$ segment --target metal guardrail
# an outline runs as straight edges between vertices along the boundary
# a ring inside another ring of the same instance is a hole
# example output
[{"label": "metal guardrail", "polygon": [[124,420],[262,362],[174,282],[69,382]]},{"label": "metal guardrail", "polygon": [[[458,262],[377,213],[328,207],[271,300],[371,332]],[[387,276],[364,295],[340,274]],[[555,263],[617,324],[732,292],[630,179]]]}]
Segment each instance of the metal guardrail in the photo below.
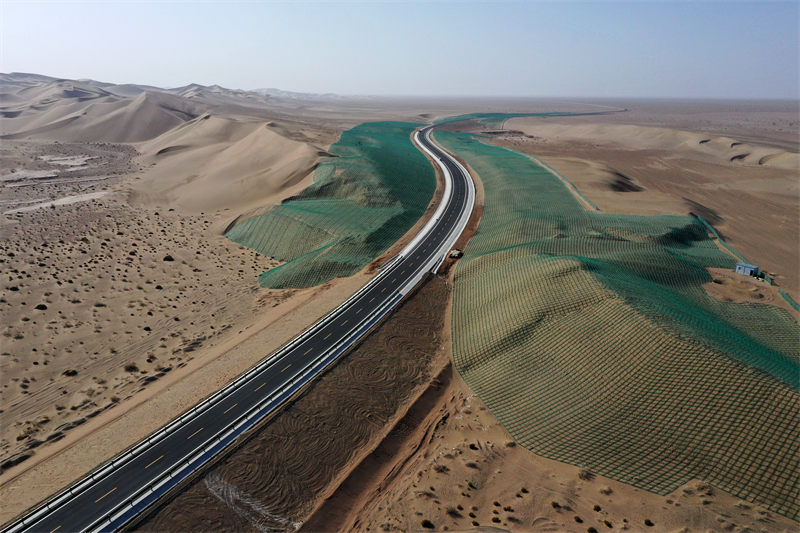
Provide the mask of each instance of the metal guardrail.
[{"label": "metal guardrail", "polygon": [[[467,179],[467,185],[468,189],[467,208],[462,212],[459,222],[451,230],[443,243],[447,244],[447,249],[433,270],[434,274],[437,271],[446,257],[450,247],[455,243],[467,224],[474,208],[475,198],[476,193],[474,184],[471,179]],[[455,157],[450,157],[455,165],[460,169],[464,176],[471,176],[466,169]],[[447,180],[452,181],[452,177],[446,165],[442,165]],[[423,150],[436,160],[439,157],[425,147],[420,145]],[[430,129],[426,133],[426,137],[430,139]]]}]

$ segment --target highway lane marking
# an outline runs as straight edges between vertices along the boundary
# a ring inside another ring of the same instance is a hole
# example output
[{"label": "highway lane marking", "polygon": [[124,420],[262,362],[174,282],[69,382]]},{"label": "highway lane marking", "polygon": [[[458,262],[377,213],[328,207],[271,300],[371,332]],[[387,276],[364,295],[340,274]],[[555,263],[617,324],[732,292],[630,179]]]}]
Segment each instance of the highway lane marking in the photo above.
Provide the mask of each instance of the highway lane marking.
[{"label": "highway lane marking", "polygon": [[348,323],[348,319],[345,320],[339,325],[343,326],[347,324]]},{"label": "highway lane marking", "polygon": [[238,405],[238,402],[231,406],[226,410],[225,410],[223,414],[226,414]]},{"label": "highway lane marking", "polygon": [[145,468],[146,469],[148,468],[160,460],[165,456],[161,455],[156,459],[149,463]]},{"label": "highway lane marking", "polygon": [[255,389],[255,391],[258,391],[259,390],[266,385],[266,383],[262,383],[260,386]]},{"label": "highway lane marking", "polygon": [[313,348],[314,347],[310,348],[304,352],[304,355],[308,355],[313,349]]},{"label": "highway lane marking", "polygon": [[330,332],[322,339],[325,340],[330,337],[332,333]]},{"label": "highway lane marking", "polygon": [[286,366],[286,367],[281,370],[281,373],[285,371],[292,366],[291,363]]},{"label": "highway lane marking", "polygon": [[187,437],[187,440],[191,439],[194,436],[204,429],[202,426],[201,428],[194,432],[194,433]]},{"label": "highway lane marking", "polygon": [[391,283],[394,283],[395,282],[397,278],[393,278],[391,281]]},{"label": "highway lane marking", "polygon": [[375,300],[375,297],[372,297],[369,301],[370,303]]},{"label": "highway lane marking", "polygon": [[385,292],[386,288],[387,287],[383,287],[381,291],[381,293]]},{"label": "highway lane marking", "polygon": [[61,528],[61,525],[58,526],[52,530],[51,529],[50,533],[54,533],[59,529]]},{"label": "highway lane marking", "polygon": [[401,277],[405,272],[405,271],[404,269],[402,272],[400,272]]},{"label": "highway lane marking", "polygon": [[107,496],[114,492],[117,488],[118,487],[115,487],[109,491],[95,501],[94,503],[97,503],[103,499]]},{"label": "highway lane marking", "polygon": [[363,308],[359,308],[356,312],[356,314],[359,314],[361,312]]}]

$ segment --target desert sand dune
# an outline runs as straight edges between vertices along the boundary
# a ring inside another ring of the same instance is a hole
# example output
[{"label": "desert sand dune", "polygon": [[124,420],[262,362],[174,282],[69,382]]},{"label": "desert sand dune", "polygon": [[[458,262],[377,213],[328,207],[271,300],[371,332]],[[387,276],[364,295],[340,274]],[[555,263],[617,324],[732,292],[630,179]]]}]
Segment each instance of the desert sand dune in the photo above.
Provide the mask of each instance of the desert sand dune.
[{"label": "desert sand dune", "polygon": [[519,130],[526,134],[559,141],[574,140],[633,150],[667,150],[689,158],[717,163],[734,162],[741,164],[759,165],[787,169],[800,169],[800,154],[764,146],[760,146],[739,141],[730,137],[718,136],[666,128],[618,124],[558,124],[544,123],[534,118],[512,118],[504,125],[511,130]]},{"label": "desert sand dune", "polygon": [[701,121],[695,122],[696,132],[635,124],[618,124],[621,115],[609,115],[601,119],[616,122],[608,124],[597,119],[588,124],[583,117],[558,121],[516,117],[506,122],[507,133],[492,136],[496,142],[534,155],[562,174],[604,212],[643,215],[696,213],[707,219],[740,254],[765,270],[797,301],[799,292],[797,266],[800,261],[800,251],[797,246],[797,231],[800,221],[797,205],[800,200],[800,183],[797,178],[800,161],[800,154],[756,142],[742,142],[735,138],[701,132],[707,126]]},{"label": "desert sand dune", "polygon": [[50,139],[69,142],[136,142],[151,139],[197,116],[200,111],[195,105],[177,97],[165,93],[143,92],[132,98],[121,98],[105,91],[98,93],[87,90],[63,87],[64,83],[60,81],[57,87],[51,87],[43,94],[38,87],[21,91],[37,90],[36,96],[45,95],[35,103],[4,111],[21,111],[17,116],[3,121],[3,134],[8,138],[23,138]]},{"label": "desert sand dune", "polygon": [[17,95],[29,102],[34,106],[52,103],[66,99],[71,99],[88,100],[113,96],[108,92],[98,87],[76,81],[63,81],[56,81],[42,85],[34,85],[21,89]]},{"label": "desert sand dune", "polygon": [[311,170],[317,161],[319,149],[309,144],[288,139],[274,132],[266,123],[244,122],[205,115],[196,120],[175,129],[154,140],[139,146],[145,161],[154,166],[144,172],[142,180],[132,186],[132,199],[142,203],[177,206],[192,212],[212,211],[223,208],[248,208],[276,202],[294,190],[309,183]]},{"label": "desert sand dune", "polygon": [[263,106],[270,100],[269,96],[255,92],[225,88],[218,85],[206,86],[195,84],[191,84],[186,86],[168,90],[171,93],[192,100],[197,100],[209,104],[217,105],[254,106]]},{"label": "desert sand dune", "polygon": [[150,139],[157,135],[196,117],[197,111],[191,106],[187,106],[185,102],[171,96],[158,93],[143,92],[137,96],[124,106],[118,108],[111,112],[99,113],[97,117],[88,124],[80,126],[79,140],[97,139],[112,142],[135,142]]}]

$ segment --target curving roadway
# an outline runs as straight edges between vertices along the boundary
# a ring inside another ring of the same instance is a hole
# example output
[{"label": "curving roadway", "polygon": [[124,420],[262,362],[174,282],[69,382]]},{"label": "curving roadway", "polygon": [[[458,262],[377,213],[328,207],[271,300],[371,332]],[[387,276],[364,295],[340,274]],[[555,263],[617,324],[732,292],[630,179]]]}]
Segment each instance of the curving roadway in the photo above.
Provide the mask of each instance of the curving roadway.
[{"label": "curving roadway", "polygon": [[430,140],[431,125],[415,133],[416,143],[435,160],[445,175],[446,184],[444,197],[434,216],[409,245],[386,265],[380,273],[351,298],[271,357],[227,387],[132,448],[102,466],[31,513],[9,525],[3,532],[34,531],[40,532],[111,531],[120,529],[206,464],[231,443],[266,417],[332,364],[373,327],[431,272],[435,272],[464,228],[474,206],[474,187],[468,172],[453,158]]}]

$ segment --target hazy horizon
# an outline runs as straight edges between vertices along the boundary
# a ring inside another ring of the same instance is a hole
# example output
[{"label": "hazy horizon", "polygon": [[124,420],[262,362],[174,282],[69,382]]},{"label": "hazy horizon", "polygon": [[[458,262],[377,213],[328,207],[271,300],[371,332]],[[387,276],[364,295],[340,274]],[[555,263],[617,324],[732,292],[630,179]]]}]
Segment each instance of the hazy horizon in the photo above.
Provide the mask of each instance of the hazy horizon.
[{"label": "hazy horizon", "polygon": [[534,101],[547,101],[571,103],[600,103],[621,106],[626,103],[645,102],[652,103],[677,101],[691,103],[723,103],[728,102],[745,103],[749,102],[800,105],[800,95],[794,98],[770,97],[676,97],[652,96],[574,96],[552,95],[518,96],[468,95],[426,94],[409,95],[399,94],[368,94],[296,91],[279,87],[244,87],[228,86],[215,82],[204,84],[193,81],[174,86],[163,86],[152,84],[139,83],[134,80],[112,80],[95,77],[79,77],[55,76],[49,73],[41,72],[7,71],[0,74],[11,75],[28,75],[49,77],[56,80],[75,81],[88,81],[118,85],[136,85],[170,91],[193,85],[209,87],[217,85],[225,89],[252,92],[264,90],[273,90],[289,93],[317,96],[331,95],[338,97],[358,99],[359,98],[398,100],[434,100],[444,98],[457,101],[486,100],[515,102]]},{"label": "hazy horizon", "polygon": [[103,4],[79,2],[4,2],[2,6],[2,71],[173,88],[195,83],[239,89],[277,88],[285,91],[387,97],[529,98],[743,100],[797,100],[799,91],[798,4],[793,2],[757,2],[531,3],[497,2],[314,3],[308,2],[259,4],[231,2],[189,4],[184,2]]}]

